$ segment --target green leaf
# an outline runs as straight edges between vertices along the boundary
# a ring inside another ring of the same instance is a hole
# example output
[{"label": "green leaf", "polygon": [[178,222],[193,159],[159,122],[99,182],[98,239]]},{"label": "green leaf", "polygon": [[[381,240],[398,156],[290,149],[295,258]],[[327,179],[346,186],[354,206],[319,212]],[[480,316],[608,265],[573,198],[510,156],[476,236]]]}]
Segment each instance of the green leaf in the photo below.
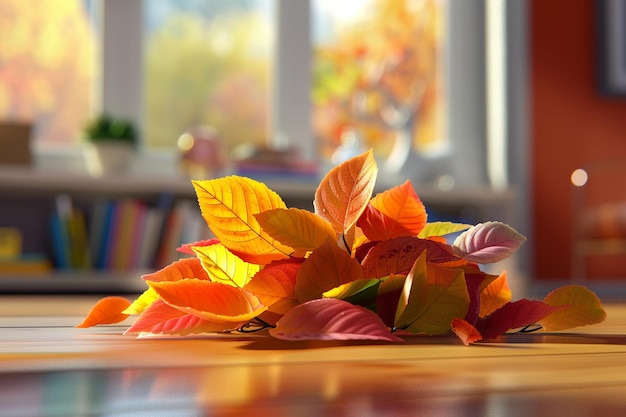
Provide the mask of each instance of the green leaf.
[{"label": "green leaf", "polygon": [[373,300],[376,295],[380,281],[379,279],[359,279],[354,281],[341,285],[323,293],[323,298],[333,298],[346,300],[354,304],[358,304],[365,299]]},{"label": "green leaf", "polygon": [[426,255],[422,253],[407,276],[399,303],[396,317],[395,326],[413,333],[423,333],[431,335],[445,334],[450,331],[452,321],[457,318],[463,318],[467,313],[470,300],[466,284],[464,273],[462,269],[447,268],[426,262]]}]

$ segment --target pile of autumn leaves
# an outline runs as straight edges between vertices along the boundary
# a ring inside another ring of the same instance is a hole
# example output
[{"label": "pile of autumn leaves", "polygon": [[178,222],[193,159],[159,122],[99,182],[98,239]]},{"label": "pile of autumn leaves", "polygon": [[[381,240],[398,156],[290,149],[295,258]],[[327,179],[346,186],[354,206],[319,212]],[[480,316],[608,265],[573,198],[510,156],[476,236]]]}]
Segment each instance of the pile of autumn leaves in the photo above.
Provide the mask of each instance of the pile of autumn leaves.
[{"label": "pile of autumn leaves", "polygon": [[[448,222],[428,222],[424,206],[408,181],[372,197],[378,169],[371,150],[343,163],[328,172],[316,190],[314,204],[315,212],[287,207],[280,197],[263,183],[237,176],[193,182],[203,216],[216,239],[183,245],[180,251],[190,255],[154,273],[143,276],[149,288],[133,302],[121,297],[107,297],[98,302],[79,327],[119,322],[131,315],[139,315],[126,334],[188,334],[245,330],[257,327],[268,327],[270,336],[287,340],[341,340],[356,339],[398,341],[410,334],[440,335],[454,333],[466,344],[496,337],[508,331],[539,323],[545,330],[558,330],[604,321],[605,313],[596,295],[582,286],[568,286],[555,290],[542,301],[522,299],[512,302],[505,274],[493,275],[482,272],[479,266],[500,261],[514,253],[526,239],[507,224],[488,222],[473,226]],[[460,232],[453,244],[447,244],[444,236]]]}]

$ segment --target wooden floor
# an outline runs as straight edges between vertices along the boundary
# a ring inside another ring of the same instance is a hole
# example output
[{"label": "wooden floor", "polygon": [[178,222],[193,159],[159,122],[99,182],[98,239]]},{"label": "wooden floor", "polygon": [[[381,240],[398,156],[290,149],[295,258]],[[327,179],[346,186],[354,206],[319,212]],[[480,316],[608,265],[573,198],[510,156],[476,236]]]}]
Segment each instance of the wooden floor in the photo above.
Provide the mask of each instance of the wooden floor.
[{"label": "wooden floor", "polygon": [[259,336],[230,336],[138,339],[121,335],[126,326],[110,326],[88,329],[73,329],[95,301],[88,298],[0,297],[0,416],[262,416],[534,416],[626,416],[626,305],[607,305],[608,318],[605,323],[566,333],[514,334],[500,340],[466,347],[451,337],[414,337],[404,344],[327,342],[283,342]]}]

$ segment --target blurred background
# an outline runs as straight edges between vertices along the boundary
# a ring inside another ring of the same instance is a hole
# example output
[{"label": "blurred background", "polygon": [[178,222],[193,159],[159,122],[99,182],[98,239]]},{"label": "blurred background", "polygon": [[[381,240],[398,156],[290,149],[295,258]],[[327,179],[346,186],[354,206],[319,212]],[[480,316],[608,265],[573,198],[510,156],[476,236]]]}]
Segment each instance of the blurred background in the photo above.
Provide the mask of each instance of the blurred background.
[{"label": "blurred background", "polygon": [[[264,180],[291,205],[310,209],[316,184],[329,168],[372,147],[380,167],[378,191],[410,179],[427,207],[429,219],[474,222],[504,220],[529,238],[522,251],[505,265],[515,294],[541,293],[567,282],[580,282],[608,295],[626,295],[626,1],[620,0],[341,0],[0,0],[0,292],[132,292],[144,289],[138,275],[177,259],[176,246],[211,236],[198,212],[189,178],[209,178],[234,173]],[[115,149],[112,164],[93,154],[102,138],[123,137],[130,143],[127,157]],[[122,136],[120,125],[130,127],[132,134]]]}]

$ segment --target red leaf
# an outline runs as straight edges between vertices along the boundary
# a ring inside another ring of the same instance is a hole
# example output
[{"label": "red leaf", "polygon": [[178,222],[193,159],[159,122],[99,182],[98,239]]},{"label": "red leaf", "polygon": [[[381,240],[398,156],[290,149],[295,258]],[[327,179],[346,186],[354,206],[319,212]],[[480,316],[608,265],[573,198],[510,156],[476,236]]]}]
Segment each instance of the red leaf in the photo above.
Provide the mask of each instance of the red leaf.
[{"label": "red leaf", "polygon": [[402,237],[394,239],[379,242],[369,250],[362,263],[364,270],[365,278],[379,278],[394,274],[407,274],[419,256],[426,249],[427,257],[425,261],[435,263],[458,260],[451,252],[448,246],[440,243],[425,239],[421,239],[416,237]]},{"label": "red leaf", "polygon": [[451,326],[452,330],[466,346],[477,341],[482,340],[482,336],[475,327],[466,321],[459,318],[457,318],[452,321]]},{"label": "red leaf", "polygon": [[533,301],[526,299],[522,299],[517,301],[508,303],[485,318],[477,321],[476,327],[482,335],[484,339],[491,339],[503,334],[509,330],[524,327],[536,323],[561,307],[554,307],[540,301]]},{"label": "red leaf", "polygon": [[376,297],[376,313],[388,327],[393,327],[400,297],[402,293],[406,276],[402,275],[390,275],[388,278],[381,282]]},{"label": "red leaf", "polygon": [[290,311],[278,321],[276,328],[270,330],[270,334],[274,337],[285,340],[380,340],[398,342],[403,340],[393,336],[387,327],[377,315],[369,310],[342,300],[334,299],[318,299],[301,304]]}]

